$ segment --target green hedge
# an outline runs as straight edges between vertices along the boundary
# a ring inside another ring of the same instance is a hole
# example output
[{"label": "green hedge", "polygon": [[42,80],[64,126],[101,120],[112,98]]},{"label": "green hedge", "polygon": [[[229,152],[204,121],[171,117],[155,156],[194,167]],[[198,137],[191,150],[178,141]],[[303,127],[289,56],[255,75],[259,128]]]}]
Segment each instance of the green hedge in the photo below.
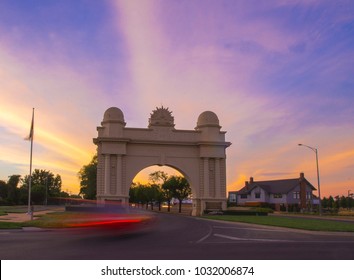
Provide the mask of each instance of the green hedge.
[{"label": "green hedge", "polygon": [[268,212],[266,211],[256,211],[252,210],[248,211],[240,210],[225,210],[227,211],[223,211],[224,216],[225,215],[229,215],[250,216],[267,216],[268,214]]},{"label": "green hedge", "polygon": [[247,216],[267,216],[269,211],[261,210],[262,211],[250,210],[233,210],[219,211],[205,210],[204,213],[206,215],[222,215]]}]

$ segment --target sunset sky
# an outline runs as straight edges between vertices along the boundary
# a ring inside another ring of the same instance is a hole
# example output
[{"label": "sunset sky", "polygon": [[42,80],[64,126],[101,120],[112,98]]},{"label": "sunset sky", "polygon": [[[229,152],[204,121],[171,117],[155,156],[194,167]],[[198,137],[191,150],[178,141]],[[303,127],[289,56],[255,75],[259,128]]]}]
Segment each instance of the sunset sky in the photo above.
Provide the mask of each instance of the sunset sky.
[{"label": "sunset sky", "polygon": [[62,176],[64,189],[78,194],[79,184],[77,173],[83,165],[88,163],[97,149],[91,139],[97,136],[96,127],[100,125],[105,110],[113,106],[122,109],[128,127],[147,127],[150,114],[157,106],[163,105],[172,111],[177,129],[194,129],[200,113],[209,109],[217,114],[223,130],[227,131],[226,140],[233,143],[227,150],[227,190],[238,190],[251,175],[255,181],[298,177],[300,172],[317,188],[315,153],[296,144],[301,143],[318,148],[322,196],[335,195],[347,195],[348,191],[354,192],[354,1],[286,0],[262,1],[242,0],[152,0],[148,1],[42,0],[0,0],[0,180],[7,180],[11,174],[28,175],[30,143],[23,139],[29,132],[33,106],[35,110],[35,128],[33,168],[46,169]]}]

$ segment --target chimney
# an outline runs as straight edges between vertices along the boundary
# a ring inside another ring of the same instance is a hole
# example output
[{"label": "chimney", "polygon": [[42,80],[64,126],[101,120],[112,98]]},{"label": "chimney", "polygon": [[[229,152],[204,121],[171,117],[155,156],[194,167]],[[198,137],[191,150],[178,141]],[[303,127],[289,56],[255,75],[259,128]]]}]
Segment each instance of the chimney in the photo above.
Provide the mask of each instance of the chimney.
[{"label": "chimney", "polygon": [[250,177],[250,184],[253,184],[254,180],[253,182],[253,177]]},{"label": "chimney", "polygon": [[301,209],[306,209],[306,184],[304,174],[302,171],[300,174],[299,182],[300,180],[300,205]]}]

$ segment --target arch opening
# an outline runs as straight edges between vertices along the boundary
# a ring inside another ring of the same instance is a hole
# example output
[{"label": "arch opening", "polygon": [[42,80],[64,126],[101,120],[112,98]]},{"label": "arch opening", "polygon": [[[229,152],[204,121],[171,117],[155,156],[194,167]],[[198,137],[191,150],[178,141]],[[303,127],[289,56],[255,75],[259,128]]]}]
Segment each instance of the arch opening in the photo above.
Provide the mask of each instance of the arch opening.
[{"label": "arch opening", "polygon": [[129,192],[129,202],[132,207],[144,208],[160,212],[166,212],[181,213],[187,215],[192,215],[193,191],[187,175],[183,172],[174,167],[166,165],[163,166],[159,165],[151,165],[139,171],[133,179]]}]

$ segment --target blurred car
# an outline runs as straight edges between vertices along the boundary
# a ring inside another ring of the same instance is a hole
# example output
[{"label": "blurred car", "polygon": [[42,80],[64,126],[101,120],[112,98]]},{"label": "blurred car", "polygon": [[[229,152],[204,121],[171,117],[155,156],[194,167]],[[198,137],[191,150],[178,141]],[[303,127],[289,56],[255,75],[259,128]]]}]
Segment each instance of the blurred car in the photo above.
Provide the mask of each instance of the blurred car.
[{"label": "blurred car", "polygon": [[155,214],[139,209],[129,207],[129,205],[113,204],[105,203],[107,204],[89,204],[66,206],[66,212],[67,214],[64,222],[66,228],[74,228],[97,233],[122,234],[126,234],[149,231],[153,229],[157,221]]}]

